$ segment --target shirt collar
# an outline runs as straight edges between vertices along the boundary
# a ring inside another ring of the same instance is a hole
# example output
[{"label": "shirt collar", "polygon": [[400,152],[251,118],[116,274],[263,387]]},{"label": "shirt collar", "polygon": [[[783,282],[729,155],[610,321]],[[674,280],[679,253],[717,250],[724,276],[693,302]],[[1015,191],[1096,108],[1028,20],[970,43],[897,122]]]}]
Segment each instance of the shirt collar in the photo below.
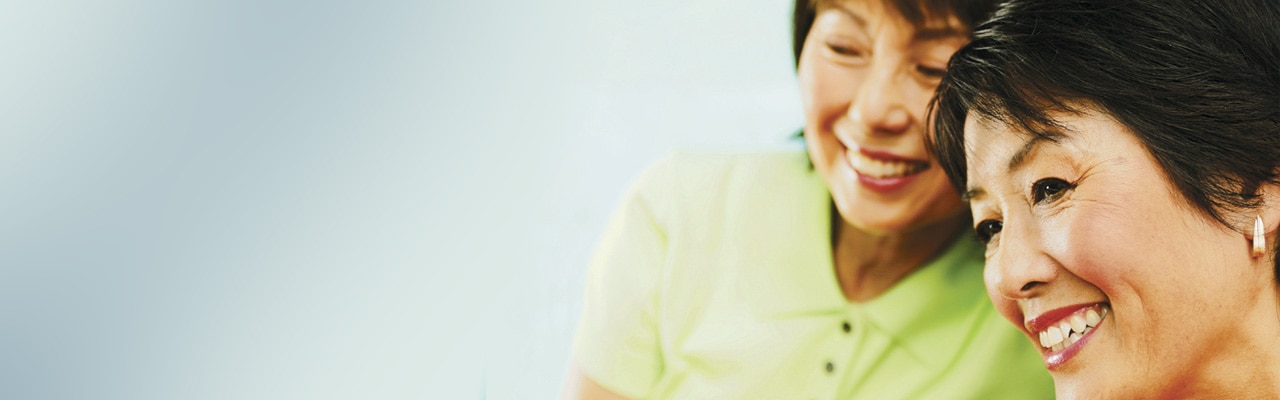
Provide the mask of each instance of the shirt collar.
[{"label": "shirt collar", "polygon": [[863,315],[867,321],[890,336],[925,365],[946,366],[962,348],[956,342],[967,339],[956,335],[969,335],[977,312],[992,312],[986,296],[982,274],[983,262],[982,245],[968,235],[961,235],[936,257],[906,277],[879,297],[863,303],[850,303],[844,298],[835,275],[830,235],[833,209],[830,195],[818,173],[809,170],[801,186],[807,188],[793,192],[800,207],[792,208],[797,226],[787,228],[796,236],[784,241],[789,248],[781,249],[778,267],[758,278],[768,280],[760,307],[770,314],[781,318],[841,314],[852,311]]},{"label": "shirt collar", "polygon": [[924,364],[941,368],[949,363],[963,346],[956,345],[966,340],[973,331],[972,325],[989,312],[990,306],[982,307],[987,301],[982,276],[983,257],[982,248],[974,239],[966,235],[962,235],[936,258],[909,275],[884,294],[868,302],[850,306],[861,308],[870,322],[890,335]]},{"label": "shirt collar", "polygon": [[946,366],[962,347],[955,344],[971,334],[975,318],[994,312],[987,299],[982,278],[983,246],[968,235],[962,235],[935,257],[878,297],[868,302],[851,304],[844,298],[835,275],[830,235],[833,211],[830,194],[819,174],[807,166],[807,154],[801,153],[792,166],[803,179],[790,181],[778,190],[786,195],[785,207],[774,208],[776,212],[788,213],[789,218],[771,218],[786,225],[767,227],[777,233],[785,232],[787,236],[774,242],[755,244],[774,251],[757,251],[761,265],[770,265],[749,279],[761,279],[753,306],[776,318],[843,315],[851,310],[885,333],[926,365]]}]

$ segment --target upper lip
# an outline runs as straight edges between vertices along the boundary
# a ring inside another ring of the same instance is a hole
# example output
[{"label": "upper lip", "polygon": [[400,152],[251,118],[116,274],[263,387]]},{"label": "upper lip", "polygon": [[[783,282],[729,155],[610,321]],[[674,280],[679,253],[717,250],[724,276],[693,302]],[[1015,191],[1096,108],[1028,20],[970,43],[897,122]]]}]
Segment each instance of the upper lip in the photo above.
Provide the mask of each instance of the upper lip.
[{"label": "upper lip", "polygon": [[1096,302],[1092,303],[1085,303],[1067,306],[1055,309],[1042,313],[1034,318],[1030,319],[1025,322],[1026,329],[1033,334],[1041,332],[1055,325],[1063,319],[1082,309],[1092,307],[1101,304],[1106,304],[1103,302]]},{"label": "upper lip", "polygon": [[927,163],[928,159],[919,159],[902,156],[888,152],[871,150],[864,148],[859,148],[858,152],[870,158],[888,161],[892,161],[916,163]]},{"label": "upper lip", "polygon": [[928,163],[929,159],[914,158],[900,155],[884,150],[872,150],[853,141],[847,139],[839,134],[835,134],[836,138],[844,147],[849,148],[857,149],[859,153],[870,158],[888,161],[908,162],[919,163]]}]

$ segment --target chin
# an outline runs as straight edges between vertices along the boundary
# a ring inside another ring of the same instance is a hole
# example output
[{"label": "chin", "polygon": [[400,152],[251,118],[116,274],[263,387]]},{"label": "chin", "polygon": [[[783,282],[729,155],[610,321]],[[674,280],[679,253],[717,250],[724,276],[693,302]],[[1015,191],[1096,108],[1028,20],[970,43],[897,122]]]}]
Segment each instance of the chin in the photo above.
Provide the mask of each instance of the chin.
[{"label": "chin", "polygon": [[873,216],[865,212],[861,213],[843,213],[842,211],[841,216],[844,222],[863,232],[875,235],[887,235],[902,232],[906,230],[911,226],[910,221],[905,218],[887,218],[883,215]]},{"label": "chin", "polygon": [[1162,397],[1159,388],[1145,386],[1150,380],[1130,376],[1122,379],[1132,380],[1128,383],[1118,382],[1114,379],[1121,379],[1123,374],[1113,372],[1108,373],[1105,367],[1096,365],[1092,367],[1093,374],[1087,374],[1082,371],[1075,371],[1071,373],[1061,372],[1051,373],[1055,384],[1056,399],[1141,399],[1168,398],[1167,394]]},{"label": "chin", "polygon": [[1123,396],[1113,393],[1106,393],[1098,387],[1103,385],[1098,381],[1092,385],[1080,383],[1064,384],[1059,384],[1059,381],[1055,375],[1055,397],[1060,400],[1083,399],[1096,399],[1145,398],[1143,397]]}]

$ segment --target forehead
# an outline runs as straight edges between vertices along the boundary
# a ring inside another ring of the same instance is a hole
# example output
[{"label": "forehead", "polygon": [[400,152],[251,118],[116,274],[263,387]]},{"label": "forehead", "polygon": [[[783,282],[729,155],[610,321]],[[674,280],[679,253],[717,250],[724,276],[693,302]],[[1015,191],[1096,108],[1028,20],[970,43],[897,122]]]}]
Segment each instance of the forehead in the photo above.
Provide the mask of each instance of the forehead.
[{"label": "forehead", "polygon": [[[928,6],[923,1],[879,0],[811,0],[815,9],[820,12],[832,8],[853,11],[859,14],[887,17],[891,21],[918,32],[916,36],[924,35],[929,37],[948,36],[959,36],[967,38],[970,30],[952,10]],[[889,21],[865,21],[869,23],[887,22]]]},{"label": "forehead", "polygon": [[1044,128],[1033,133],[1017,128],[997,119],[972,115],[965,119],[964,134],[965,155],[969,187],[981,186],[985,181],[1010,174],[1020,166],[1034,161],[1041,149],[1049,148],[1056,154],[1068,156],[1078,161],[1089,159],[1131,159],[1138,153],[1150,159],[1146,148],[1132,131],[1109,114],[1092,107],[1085,106],[1074,112],[1048,112],[1049,116],[1058,126]]},{"label": "forehead", "polygon": [[1012,178],[1017,169],[1026,163],[1034,162],[1039,148],[1050,139],[1013,129],[1010,125],[994,119],[971,116],[965,120],[964,133],[964,143],[966,166],[962,198],[978,204],[991,196],[998,196],[1013,189],[1010,185],[1016,185]]},{"label": "forehead", "polygon": [[965,155],[970,183],[972,185],[974,180],[980,180],[982,175],[992,173],[1003,162],[999,160],[1008,160],[1031,139],[1032,135],[1014,130],[1011,126],[991,118],[971,115],[965,120],[964,131],[964,141]]}]

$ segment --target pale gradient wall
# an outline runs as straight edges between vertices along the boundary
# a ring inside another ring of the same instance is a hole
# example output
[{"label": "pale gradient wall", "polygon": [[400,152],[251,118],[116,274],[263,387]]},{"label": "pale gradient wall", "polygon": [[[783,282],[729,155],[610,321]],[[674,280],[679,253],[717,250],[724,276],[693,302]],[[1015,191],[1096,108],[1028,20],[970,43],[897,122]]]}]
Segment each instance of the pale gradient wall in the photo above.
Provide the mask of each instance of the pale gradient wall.
[{"label": "pale gradient wall", "polygon": [[788,0],[530,1],[43,0],[0,2],[0,381],[0,399],[551,399],[559,393],[581,300],[584,268],[603,225],[630,180],[668,150],[757,148],[782,146],[801,121],[789,51]]}]

